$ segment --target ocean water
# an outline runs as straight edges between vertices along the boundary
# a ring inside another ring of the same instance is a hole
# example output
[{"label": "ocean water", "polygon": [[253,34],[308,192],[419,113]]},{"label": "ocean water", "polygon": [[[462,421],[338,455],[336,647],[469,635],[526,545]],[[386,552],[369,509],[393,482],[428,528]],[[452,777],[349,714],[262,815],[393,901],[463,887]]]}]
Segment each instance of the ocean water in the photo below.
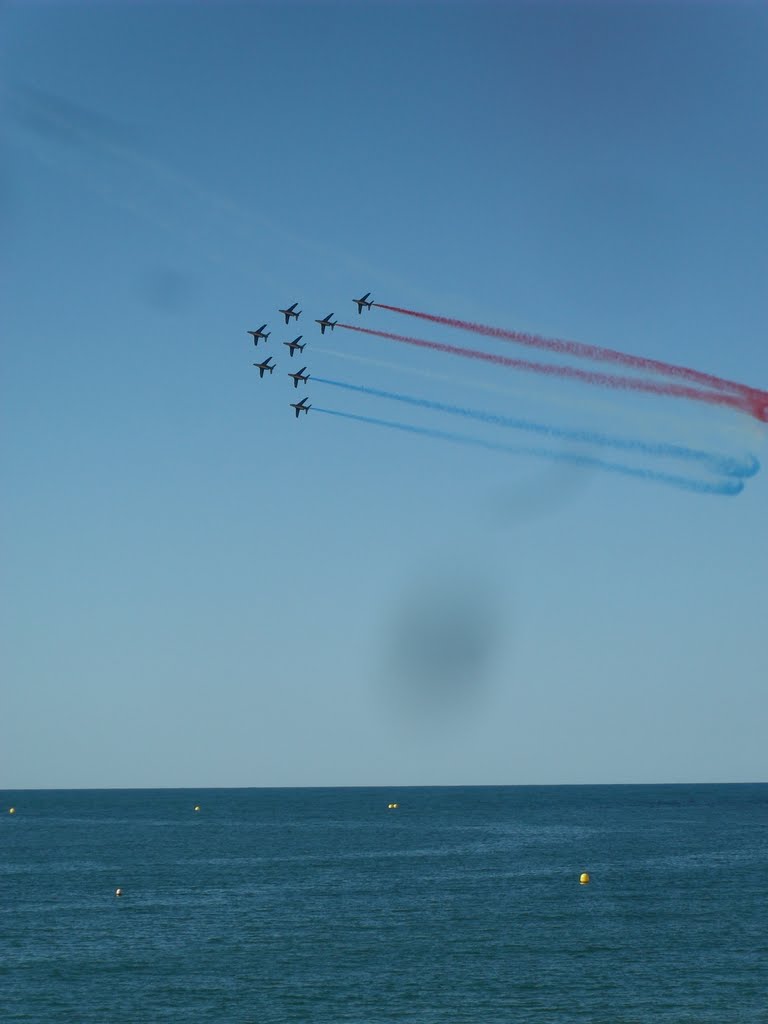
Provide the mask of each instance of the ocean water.
[{"label": "ocean water", "polygon": [[[325,1022],[449,1024],[604,1022],[609,1024],[768,1022],[768,785],[673,785],[657,786],[41,791],[3,792],[0,805],[0,1018],[1,1022],[218,1022]],[[590,885],[578,884],[582,870],[591,873]]]}]

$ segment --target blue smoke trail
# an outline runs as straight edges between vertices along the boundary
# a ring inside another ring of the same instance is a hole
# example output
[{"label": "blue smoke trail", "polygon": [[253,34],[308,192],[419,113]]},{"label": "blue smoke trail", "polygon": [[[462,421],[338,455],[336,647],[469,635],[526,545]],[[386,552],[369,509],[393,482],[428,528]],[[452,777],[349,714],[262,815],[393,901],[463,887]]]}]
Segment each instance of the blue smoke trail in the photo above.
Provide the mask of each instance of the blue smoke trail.
[{"label": "blue smoke trail", "polygon": [[313,411],[369,424],[386,427],[435,439],[474,446],[515,455],[542,457],[605,470],[611,472],[666,484],[697,493],[736,496],[744,489],[743,481],[729,480],[718,483],[710,483],[644,469],[634,468],[621,463],[610,462],[596,457],[572,453],[507,445],[464,435],[427,428],[314,406]]},{"label": "blue smoke trail", "polygon": [[594,432],[561,428],[522,419],[518,419],[374,388],[313,376],[313,382],[325,384],[377,397],[389,399],[432,410],[469,418],[494,425],[536,433],[550,437],[572,441],[606,446],[623,450],[658,456],[674,457],[702,464],[715,473],[738,477],[750,477],[756,474],[760,467],[759,461],[751,455],[743,460],[715,454],[681,445],[623,438]]},{"label": "blue smoke trail", "polygon": [[[535,397],[548,405],[579,412],[602,412],[615,418],[619,416],[626,430],[639,421],[643,427],[648,426],[648,414],[630,408],[621,398],[605,396],[579,397],[575,395],[534,388],[532,381],[521,379],[516,383],[508,381],[505,385],[461,376],[462,386],[515,399]],[[727,412],[728,422],[712,415],[713,410],[708,410],[708,428],[715,426],[724,443],[738,442],[743,448],[748,440],[755,445],[762,444],[768,435],[768,427],[752,418]],[[390,371],[454,385],[458,382],[456,373],[447,374],[363,355],[337,350],[324,346],[317,350],[320,354]],[[652,422],[654,428],[665,426],[675,430],[688,427],[691,418],[683,419],[679,410],[675,414],[654,409]]]}]

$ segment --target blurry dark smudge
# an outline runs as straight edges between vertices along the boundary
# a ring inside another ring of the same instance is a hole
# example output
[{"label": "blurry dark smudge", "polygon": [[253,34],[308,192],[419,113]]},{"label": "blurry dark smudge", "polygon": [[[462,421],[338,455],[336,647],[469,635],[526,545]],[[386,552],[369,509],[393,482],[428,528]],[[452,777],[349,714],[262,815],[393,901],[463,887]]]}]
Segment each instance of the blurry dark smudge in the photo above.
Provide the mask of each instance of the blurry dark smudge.
[{"label": "blurry dark smudge", "polygon": [[142,282],[142,292],[147,303],[150,307],[166,315],[175,315],[184,311],[191,305],[198,290],[196,282],[193,276],[187,273],[170,268],[163,268],[148,272]]},{"label": "blurry dark smudge", "polygon": [[4,147],[0,146],[0,256],[5,255],[6,250],[3,241],[7,242],[14,218],[15,206],[11,176],[9,171],[10,161],[7,156]]},{"label": "blurry dark smudge", "polygon": [[52,142],[72,147],[92,149],[130,146],[136,141],[127,127],[115,119],[34,86],[18,85],[4,88],[5,96],[4,108],[17,125]]},{"label": "blurry dark smudge", "polygon": [[497,591],[488,581],[464,575],[444,574],[425,579],[407,589],[392,612],[385,642],[385,677],[397,702],[424,713],[459,711],[482,697],[500,636],[501,616]]},{"label": "blurry dark smudge", "polygon": [[596,470],[590,467],[574,464],[555,463],[548,465],[537,475],[509,486],[498,492],[492,497],[491,516],[493,525],[502,528],[525,521],[542,518],[560,511],[567,506],[586,489]]}]

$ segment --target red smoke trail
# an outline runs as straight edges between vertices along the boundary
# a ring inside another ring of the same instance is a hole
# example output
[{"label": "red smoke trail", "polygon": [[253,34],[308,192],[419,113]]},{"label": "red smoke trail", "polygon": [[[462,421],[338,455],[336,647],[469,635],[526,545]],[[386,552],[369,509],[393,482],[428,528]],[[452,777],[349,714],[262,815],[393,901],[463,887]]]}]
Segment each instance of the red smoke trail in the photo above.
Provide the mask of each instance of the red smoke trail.
[{"label": "red smoke trail", "polygon": [[[638,378],[624,377],[589,371],[563,365],[545,364],[516,359],[497,354],[374,330],[339,322],[338,326],[346,329],[441,352],[493,363],[497,365],[549,375],[568,378],[616,389],[647,392],[667,397],[680,397],[716,405],[728,406],[748,413],[768,422],[768,408],[746,396],[710,391]],[[768,394],[764,398],[768,403]]]},{"label": "red smoke trail", "polygon": [[539,335],[504,329],[378,303],[373,304],[379,307],[394,312],[442,325],[461,329],[482,335],[516,342],[520,344],[588,359],[614,363],[691,381],[719,391],[732,392],[752,399],[754,403],[751,407],[752,413],[762,419],[768,418],[768,392],[757,389],[689,368],[624,353],[614,350],[567,340],[546,338]]}]

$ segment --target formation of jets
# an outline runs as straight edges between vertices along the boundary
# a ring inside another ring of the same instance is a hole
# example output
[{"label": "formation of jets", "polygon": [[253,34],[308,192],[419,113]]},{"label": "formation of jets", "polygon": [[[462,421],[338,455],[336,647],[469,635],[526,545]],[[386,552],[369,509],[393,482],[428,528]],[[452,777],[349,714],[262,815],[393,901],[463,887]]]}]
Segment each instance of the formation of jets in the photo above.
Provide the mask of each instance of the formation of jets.
[{"label": "formation of jets", "polygon": [[295,389],[297,387],[299,382],[306,382],[310,378],[310,374],[304,374],[304,372],[308,367],[304,366],[297,372],[288,374],[293,380]]},{"label": "formation of jets", "polygon": [[300,412],[308,413],[308,412],[312,405],[307,404],[307,399],[305,398],[298,403],[290,403],[294,409],[297,420]]},{"label": "formation of jets", "polygon": [[268,356],[266,360],[260,363],[254,363],[253,365],[259,368],[260,378],[263,378],[265,370],[272,373],[277,365],[273,363],[270,365],[271,356]]},{"label": "formation of jets", "polygon": [[268,325],[266,323],[256,330],[246,332],[253,336],[254,345],[258,347],[258,342],[261,338],[266,342],[271,332],[264,332],[264,328]]},{"label": "formation of jets", "polygon": [[279,312],[284,314],[286,326],[292,317],[298,320],[298,319],[302,311],[295,311],[298,303],[294,302],[291,306],[286,309],[280,309]]},{"label": "formation of jets", "polygon": [[370,310],[373,304],[373,300],[369,300],[370,291],[363,296],[359,299],[352,299],[357,304],[358,308],[358,313],[361,314],[364,307]]},{"label": "formation of jets", "polygon": [[338,321],[332,321],[331,318],[333,316],[333,312],[324,318],[314,321],[319,324],[321,329],[321,334],[324,334],[326,328],[330,328],[332,330],[336,325]]},{"label": "formation of jets", "polygon": [[[293,382],[294,389],[298,388],[299,383],[305,384],[311,377],[306,371],[308,367],[304,366],[297,371],[287,373]],[[252,336],[254,345],[258,347],[259,341],[267,342],[271,332],[265,330],[267,323],[263,323],[258,329],[246,331]],[[303,310],[297,309],[298,301],[285,308],[277,311],[285,317],[285,324],[289,325],[291,318],[298,320]],[[253,366],[259,369],[259,378],[263,379],[265,372],[273,373],[277,365],[269,355],[263,362],[254,362]],[[303,335],[299,335],[291,341],[284,341],[282,345],[287,346],[291,359],[295,351],[303,352],[307,342],[301,343]],[[364,308],[370,310],[375,303],[370,297],[371,293],[367,292],[361,298],[352,300],[357,304],[359,315]],[[307,413],[312,407],[305,396],[300,402],[289,403],[294,410],[297,420],[301,412]],[[332,313],[323,318],[314,321],[320,326],[321,334],[325,333],[326,328],[334,329],[338,322],[332,319]]]},{"label": "formation of jets", "polygon": [[307,343],[299,344],[300,340],[304,336],[300,335],[292,341],[283,342],[283,344],[289,348],[289,353],[291,357],[292,357],[295,350],[303,351]]}]

